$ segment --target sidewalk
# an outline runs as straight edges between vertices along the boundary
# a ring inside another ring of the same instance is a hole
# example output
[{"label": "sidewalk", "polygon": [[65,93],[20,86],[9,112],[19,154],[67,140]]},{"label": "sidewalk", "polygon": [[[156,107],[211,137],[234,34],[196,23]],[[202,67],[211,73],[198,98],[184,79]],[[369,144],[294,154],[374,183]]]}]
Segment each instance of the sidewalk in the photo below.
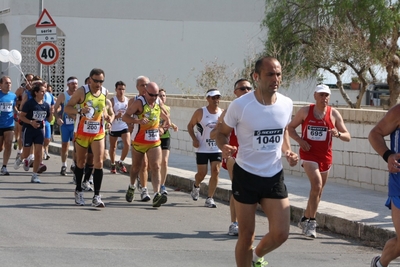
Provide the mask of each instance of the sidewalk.
[{"label": "sidewalk", "polygon": [[[318,210],[317,221],[320,228],[324,228],[330,231],[350,237],[358,238],[374,246],[383,246],[387,240],[395,235],[394,228],[392,223],[390,210],[384,206],[387,197],[386,193],[378,192],[371,190],[348,186],[331,182],[328,180]],[[168,175],[166,185],[175,187],[182,191],[190,191],[192,187],[196,171],[195,156],[191,157],[174,153],[170,153]],[[291,220],[296,223],[302,215],[307,203],[309,188],[309,182],[307,178],[290,175],[285,174],[285,180],[289,193],[289,198],[291,206]],[[221,169],[219,184],[216,192],[214,198],[224,201],[229,201],[231,183],[228,174],[226,170]],[[55,140],[50,145],[49,152],[59,155],[61,147],[59,134],[54,136]],[[205,195],[207,191],[208,179],[208,175],[201,186],[200,194]],[[128,170],[131,163],[130,152],[125,160]],[[110,168],[110,161],[106,160],[104,163],[105,168]],[[117,155],[122,151],[117,150]]]}]

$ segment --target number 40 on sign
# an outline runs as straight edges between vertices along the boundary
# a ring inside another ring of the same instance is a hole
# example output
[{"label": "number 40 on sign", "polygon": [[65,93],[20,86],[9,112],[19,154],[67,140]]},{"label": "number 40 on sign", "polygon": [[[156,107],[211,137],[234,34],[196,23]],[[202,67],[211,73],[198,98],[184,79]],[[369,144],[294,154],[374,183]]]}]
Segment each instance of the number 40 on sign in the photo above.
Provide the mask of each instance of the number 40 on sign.
[{"label": "number 40 on sign", "polygon": [[58,61],[59,56],[59,52],[58,48],[55,44],[51,43],[43,43],[38,46],[38,47],[36,51],[36,56],[39,62],[44,65],[51,65]]}]

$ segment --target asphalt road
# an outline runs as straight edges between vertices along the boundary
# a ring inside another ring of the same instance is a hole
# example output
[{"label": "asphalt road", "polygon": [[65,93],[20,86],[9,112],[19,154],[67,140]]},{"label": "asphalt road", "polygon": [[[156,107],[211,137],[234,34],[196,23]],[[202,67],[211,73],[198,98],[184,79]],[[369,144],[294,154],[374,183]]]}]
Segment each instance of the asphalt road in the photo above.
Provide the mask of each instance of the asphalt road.
[{"label": "asphalt road", "polygon": [[[74,204],[74,187],[71,173],[65,177],[59,175],[61,164],[60,157],[52,155],[50,160],[44,162],[49,170],[40,176],[41,184],[30,184],[30,172],[26,172],[21,168],[16,172],[12,167],[15,155],[14,150],[8,168],[11,176],[0,176],[0,266],[133,266],[195,267],[206,266],[235,266],[234,252],[236,237],[227,236],[229,222],[229,208],[227,203],[217,202],[218,207],[214,209],[203,207],[205,198],[201,198],[196,202],[192,200],[188,192],[169,190],[168,202],[158,209],[152,208],[151,202],[145,203],[135,200],[131,203],[125,202],[125,193],[128,183],[128,176],[119,174],[113,175],[105,169],[102,190],[102,198],[107,207],[101,209],[91,207],[90,203],[93,193],[85,193],[86,206],[80,207]],[[266,257],[271,267],[306,267],[369,266],[371,258],[381,251],[331,233],[320,233],[316,240],[304,239],[296,225],[291,225],[289,241]],[[256,242],[268,231],[267,219],[262,215],[257,215]],[[135,192],[135,198],[140,199],[139,193]]]}]

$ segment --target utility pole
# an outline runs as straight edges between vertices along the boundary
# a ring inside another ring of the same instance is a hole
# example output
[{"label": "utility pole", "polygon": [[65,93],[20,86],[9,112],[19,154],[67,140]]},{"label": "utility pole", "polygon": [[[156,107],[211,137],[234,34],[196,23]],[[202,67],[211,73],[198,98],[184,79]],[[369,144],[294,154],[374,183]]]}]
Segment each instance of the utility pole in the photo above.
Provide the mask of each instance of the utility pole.
[{"label": "utility pole", "polygon": [[[41,15],[44,7],[43,6],[43,1],[45,0],[39,0],[39,19]],[[42,77],[42,65],[39,61],[38,63],[39,77]],[[38,44],[39,46],[39,41]]]}]

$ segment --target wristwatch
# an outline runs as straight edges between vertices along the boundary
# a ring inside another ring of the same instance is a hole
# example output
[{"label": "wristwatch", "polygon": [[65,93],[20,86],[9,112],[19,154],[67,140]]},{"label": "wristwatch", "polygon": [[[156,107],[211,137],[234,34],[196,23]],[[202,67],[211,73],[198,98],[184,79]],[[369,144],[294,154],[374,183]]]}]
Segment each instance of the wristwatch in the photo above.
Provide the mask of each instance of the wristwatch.
[{"label": "wristwatch", "polygon": [[342,133],[338,131],[338,135],[337,138],[340,138],[341,134]]}]

